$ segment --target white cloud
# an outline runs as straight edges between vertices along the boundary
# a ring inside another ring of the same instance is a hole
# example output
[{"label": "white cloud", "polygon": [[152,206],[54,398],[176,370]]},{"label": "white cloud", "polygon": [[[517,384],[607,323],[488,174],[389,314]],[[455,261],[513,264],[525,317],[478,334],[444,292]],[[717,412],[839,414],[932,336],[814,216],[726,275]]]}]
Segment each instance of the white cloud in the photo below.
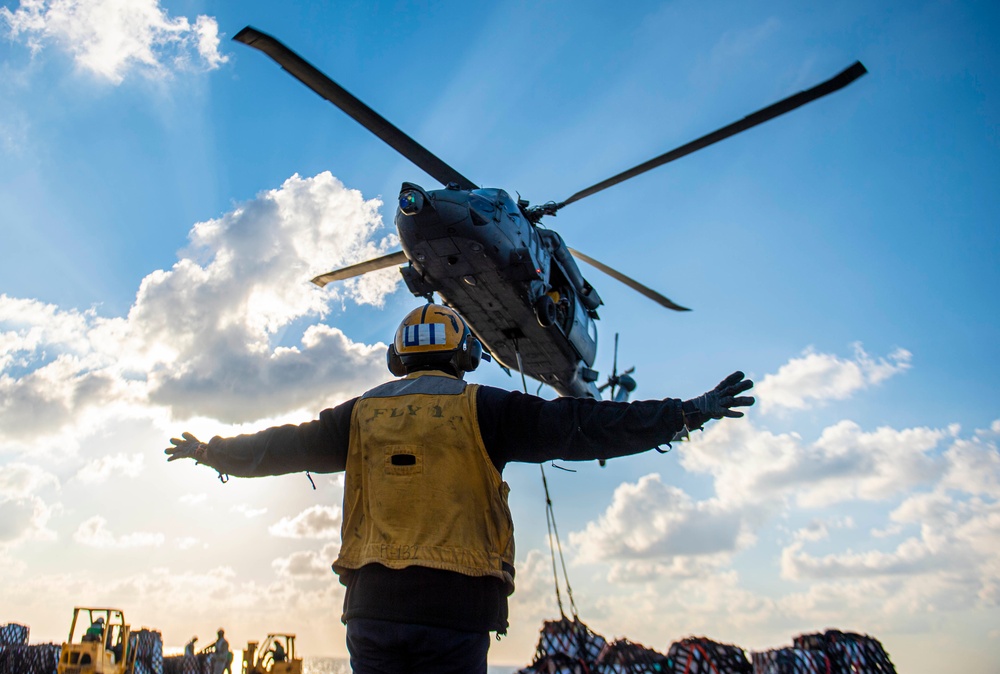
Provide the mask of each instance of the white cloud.
[{"label": "white cloud", "polygon": [[60,484],[57,477],[38,466],[24,463],[13,462],[4,465],[4,469],[0,473],[0,502],[5,502],[27,498],[44,488],[58,488]]},{"label": "white cloud", "polygon": [[302,551],[296,552],[286,557],[275,559],[272,563],[272,567],[279,576],[297,579],[325,579],[334,577],[331,565],[338,553],[340,547],[339,542],[332,542],[327,544],[319,551]]},{"label": "white cloud", "polygon": [[815,556],[806,551],[804,542],[797,541],[784,549],[781,556],[782,577],[793,580],[829,581],[865,578],[882,584],[897,582],[896,601],[901,606],[918,607],[922,610],[967,608],[975,605],[1000,606],[1000,503],[995,498],[988,502],[977,499],[955,498],[940,490],[908,496],[889,516],[900,532],[917,528],[918,534],[907,537],[892,549],[850,550]]},{"label": "white cloud", "polygon": [[866,389],[910,368],[911,353],[903,349],[896,349],[886,358],[872,359],[857,342],[854,346],[855,355],[851,361],[829,354],[817,353],[810,349],[803,352],[802,356],[791,360],[780,368],[776,374],[767,374],[755,389],[763,413],[784,409],[802,410],[832,400],[846,399],[858,390]]},{"label": "white cloud", "polygon": [[182,537],[175,540],[175,545],[182,550],[189,550],[200,544],[204,547],[208,547],[204,544],[202,544],[200,540],[194,537]]},{"label": "white cloud", "polygon": [[354,394],[370,382],[384,378],[384,345],[355,344],[336,328],[318,323],[308,326],[296,346],[275,346],[292,323],[323,318],[331,303],[348,299],[378,304],[398,286],[398,272],[321,290],[308,284],[308,279],[328,269],[382,254],[398,242],[393,233],[373,244],[374,233],[381,227],[377,200],[365,201],[357,191],[347,189],[328,172],[311,178],[294,177],[219,218],[193,226],[190,246],[171,270],[151,272],[143,281],[127,318],[101,318],[93,311],[66,311],[40,302],[0,295],[0,441],[33,443],[74,426],[90,414],[94,428],[127,407],[131,414],[149,414],[150,403],[168,408],[174,417],[201,416],[234,423],[273,418],[300,409],[315,410]]},{"label": "white cloud", "polygon": [[292,538],[312,538],[316,539],[333,538],[339,538],[342,519],[340,508],[320,505],[315,505],[290,518],[285,517],[269,527],[268,531],[274,536]]},{"label": "white cloud", "polygon": [[120,453],[113,455],[108,455],[89,463],[79,470],[75,477],[82,482],[92,484],[104,482],[113,475],[118,475],[126,477],[136,477],[142,472],[144,457],[140,454],[134,454],[128,455]]},{"label": "white cloud", "polygon": [[956,438],[952,445],[945,453],[948,469],[942,480],[942,486],[972,494],[996,496],[1000,491],[1000,454],[995,440],[989,441],[986,434],[977,433],[976,437],[969,439]]},{"label": "white cloud", "polygon": [[853,518],[849,517],[843,518],[833,518],[826,520],[817,518],[813,519],[805,526],[793,532],[793,538],[797,541],[808,541],[813,542],[829,538],[831,528],[854,528],[854,523]]},{"label": "white cloud", "polygon": [[207,499],[207,494],[203,493],[196,494],[183,494],[178,499],[180,503],[190,506],[195,506],[204,503]]},{"label": "white cloud", "polygon": [[262,508],[254,508],[246,504],[239,504],[232,507],[231,511],[244,515],[246,518],[251,519],[257,517],[266,513],[268,509],[266,507]]},{"label": "white cloud", "polygon": [[76,542],[90,547],[107,548],[160,547],[164,542],[165,536],[160,533],[135,532],[116,537],[107,527],[107,520],[99,516],[94,516],[80,524],[73,537]]},{"label": "white cloud", "polygon": [[930,428],[893,429],[885,427],[866,433],[856,423],[844,420],[826,428],[815,442],[807,443],[797,434],[774,434],[751,423],[718,423],[708,427],[704,434],[694,434],[692,442],[682,446],[681,464],[690,471],[714,476],[716,493],[724,503],[752,504],[793,498],[800,506],[817,507],[855,499],[875,500],[906,492],[916,486],[930,483],[946,468],[945,461],[934,451],[949,432]]},{"label": "white cloud", "polygon": [[0,556],[7,549],[29,540],[53,540],[57,538],[57,533],[49,528],[49,522],[54,515],[62,511],[60,503],[50,504],[37,493],[51,489],[57,491],[60,487],[59,478],[37,466],[24,463],[5,464],[0,472]]},{"label": "white cloud", "polygon": [[636,483],[623,483],[616,488],[611,504],[596,522],[589,523],[583,531],[570,533],[570,541],[577,550],[579,562],[609,561],[626,562],[613,569],[612,574],[616,579],[634,581],[664,573],[692,574],[691,557],[710,557],[732,552],[749,543],[745,513],[723,507],[717,500],[696,502],[680,489],[663,484],[658,473],[641,477]]},{"label": "white cloud", "polygon": [[192,68],[192,56],[196,56],[203,69],[216,69],[229,58],[219,52],[218,24],[213,17],[197,16],[193,26],[187,17],[170,18],[157,0],[130,0],[126,3],[115,0],[22,0],[18,9],[0,8],[0,22],[6,23],[9,38],[24,40],[35,54],[51,43],[67,51],[79,67],[115,84],[120,84],[128,73],[135,71],[152,78],[165,78],[172,70]]}]

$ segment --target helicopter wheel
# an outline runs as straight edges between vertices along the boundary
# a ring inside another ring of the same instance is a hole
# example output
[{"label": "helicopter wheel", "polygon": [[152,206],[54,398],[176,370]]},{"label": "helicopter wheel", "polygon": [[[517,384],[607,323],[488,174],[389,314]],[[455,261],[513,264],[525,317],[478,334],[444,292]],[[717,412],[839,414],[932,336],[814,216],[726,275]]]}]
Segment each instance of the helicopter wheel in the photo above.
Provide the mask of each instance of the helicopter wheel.
[{"label": "helicopter wheel", "polygon": [[556,322],[557,316],[556,305],[550,296],[546,294],[538,298],[534,304],[534,309],[539,325],[545,328],[552,326]]}]

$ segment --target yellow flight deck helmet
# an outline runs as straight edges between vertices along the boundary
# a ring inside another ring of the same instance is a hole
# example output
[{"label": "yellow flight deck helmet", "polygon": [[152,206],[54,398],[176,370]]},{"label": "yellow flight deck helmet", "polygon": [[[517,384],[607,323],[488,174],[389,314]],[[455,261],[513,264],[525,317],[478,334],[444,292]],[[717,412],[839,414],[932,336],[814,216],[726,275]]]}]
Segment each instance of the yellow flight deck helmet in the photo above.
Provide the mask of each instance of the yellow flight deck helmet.
[{"label": "yellow flight deck helmet", "polygon": [[412,311],[403,319],[396,332],[393,342],[387,349],[387,366],[394,376],[403,376],[410,372],[431,367],[450,366],[458,376],[476,369],[482,357],[482,345],[475,337],[459,314],[450,308],[434,304],[427,304]]}]

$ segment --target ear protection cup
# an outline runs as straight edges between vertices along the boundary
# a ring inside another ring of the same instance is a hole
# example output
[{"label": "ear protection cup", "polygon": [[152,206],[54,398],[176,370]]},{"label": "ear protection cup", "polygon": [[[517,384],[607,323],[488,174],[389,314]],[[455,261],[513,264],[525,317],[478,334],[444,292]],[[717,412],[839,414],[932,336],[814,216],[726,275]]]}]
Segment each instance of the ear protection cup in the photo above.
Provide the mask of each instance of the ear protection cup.
[{"label": "ear protection cup", "polygon": [[394,344],[390,344],[387,349],[386,354],[387,366],[390,372],[393,376],[400,377],[407,375],[407,370],[396,350]]},{"label": "ear protection cup", "polygon": [[461,370],[465,372],[470,372],[475,370],[480,364],[482,357],[482,344],[469,331],[463,341],[463,348],[459,348],[456,352],[454,364]]}]

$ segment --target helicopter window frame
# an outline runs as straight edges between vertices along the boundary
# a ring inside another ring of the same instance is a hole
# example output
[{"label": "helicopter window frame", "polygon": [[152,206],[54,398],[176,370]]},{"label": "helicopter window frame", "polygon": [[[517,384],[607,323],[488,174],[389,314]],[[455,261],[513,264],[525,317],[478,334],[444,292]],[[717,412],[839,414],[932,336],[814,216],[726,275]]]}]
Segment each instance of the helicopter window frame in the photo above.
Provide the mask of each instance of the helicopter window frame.
[{"label": "helicopter window frame", "polygon": [[499,204],[509,217],[515,220],[520,220],[522,216],[519,206],[517,204],[509,194],[504,189],[497,189],[497,196]]}]

